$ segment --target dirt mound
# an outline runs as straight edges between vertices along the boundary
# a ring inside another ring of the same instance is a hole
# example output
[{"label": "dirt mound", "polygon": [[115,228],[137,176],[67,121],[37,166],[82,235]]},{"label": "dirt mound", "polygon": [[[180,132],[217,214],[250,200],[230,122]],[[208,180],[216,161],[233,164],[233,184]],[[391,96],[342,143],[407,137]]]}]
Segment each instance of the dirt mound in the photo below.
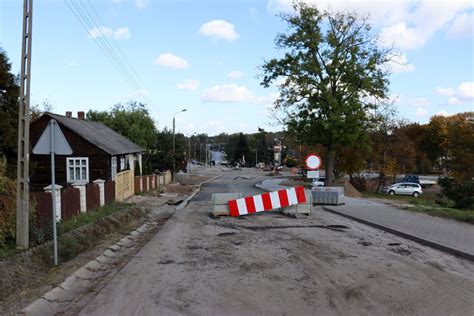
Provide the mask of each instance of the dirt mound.
[{"label": "dirt mound", "polygon": [[332,182],[336,185],[343,186],[344,188],[344,195],[350,197],[358,198],[362,197],[362,194],[350,183],[349,179],[339,179]]}]

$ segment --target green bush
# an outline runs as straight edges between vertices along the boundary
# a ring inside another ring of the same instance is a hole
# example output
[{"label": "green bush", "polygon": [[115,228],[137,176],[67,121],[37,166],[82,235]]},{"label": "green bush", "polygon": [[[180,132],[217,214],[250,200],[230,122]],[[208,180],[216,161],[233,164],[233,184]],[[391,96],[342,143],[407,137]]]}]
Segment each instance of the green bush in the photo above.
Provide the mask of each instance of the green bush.
[{"label": "green bush", "polygon": [[447,178],[440,178],[438,182],[441,187],[441,194],[445,196],[451,200],[455,202],[455,208],[464,209],[474,209],[474,180],[462,182],[458,182],[453,179]]},{"label": "green bush", "polygon": [[15,240],[16,211],[16,182],[10,179],[5,176],[6,166],[6,160],[0,157],[0,247],[14,244]]}]

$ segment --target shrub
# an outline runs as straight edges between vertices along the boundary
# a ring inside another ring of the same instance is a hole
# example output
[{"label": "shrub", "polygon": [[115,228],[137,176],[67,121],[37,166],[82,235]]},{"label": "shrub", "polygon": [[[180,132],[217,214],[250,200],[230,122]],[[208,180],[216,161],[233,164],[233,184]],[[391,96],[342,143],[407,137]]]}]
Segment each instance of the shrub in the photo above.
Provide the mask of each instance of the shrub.
[{"label": "shrub", "polygon": [[0,159],[0,247],[3,246],[13,244],[15,240],[16,211],[16,182],[10,179],[5,176],[6,166],[6,160],[1,158]]},{"label": "shrub", "polygon": [[473,180],[461,182],[455,181],[454,179],[446,178],[440,178],[438,183],[441,187],[441,194],[452,200],[455,204],[455,208],[464,209],[470,209],[474,208],[474,182]]}]

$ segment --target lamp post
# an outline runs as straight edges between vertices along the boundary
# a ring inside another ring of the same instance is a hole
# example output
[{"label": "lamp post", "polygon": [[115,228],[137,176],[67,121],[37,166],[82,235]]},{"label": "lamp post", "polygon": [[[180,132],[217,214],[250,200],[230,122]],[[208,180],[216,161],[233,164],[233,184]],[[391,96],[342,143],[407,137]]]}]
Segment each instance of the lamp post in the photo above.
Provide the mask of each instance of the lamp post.
[{"label": "lamp post", "polygon": [[173,116],[173,132],[172,139],[173,155],[172,174],[172,181],[174,181],[175,177],[176,152],[175,143],[175,116],[180,113],[187,111],[187,109],[183,109],[180,111],[176,112]]}]

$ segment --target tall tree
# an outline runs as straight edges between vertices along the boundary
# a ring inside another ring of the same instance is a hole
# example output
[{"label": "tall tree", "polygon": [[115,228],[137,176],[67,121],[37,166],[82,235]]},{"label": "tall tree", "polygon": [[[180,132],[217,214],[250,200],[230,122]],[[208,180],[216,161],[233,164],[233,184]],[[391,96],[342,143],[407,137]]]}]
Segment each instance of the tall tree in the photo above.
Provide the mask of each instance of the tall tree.
[{"label": "tall tree", "polygon": [[343,13],[321,12],[315,7],[300,3],[294,3],[295,15],[282,15],[282,19],[289,24],[289,33],[276,35],[276,46],[287,51],[282,59],[272,59],[264,63],[262,86],[269,87],[275,80],[283,79],[283,83],[279,85],[280,95],[275,104],[277,110],[281,110],[283,114],[282,120],[289,130],[295,132],[298,138],[310,145],[318,143],[326,147],[326,183],[331,183],[333,179],[334,162],[338,145],[345,147],[352,145],[362,138],[373,119],[370,113],[378,108],[378,101],[387,98],[388,86],[387,71],[382,67],[390,58],[390,52],[379,49],[366,18],[362,18],[352,13]]},{"label": "tall tree", "polygon": [[18,77],[11,73],[11,64],[5,51],[0,48],[0,119],[0,160],[4,155],[7,161],[6,170],[6,174],[11,177],[14,175],[14,171],[16,167],[17,153],[18,117],[19,83]]},{"label": "tall tree", "polygon": [[87,114],[87,119],[89,120],[102,122],[102,123],[119,133],[128,138],[132,141],[146,149],[154,148],[156,137],[156,129],[155,124],[148,111],[145,104],[132,101],[125,104],[117,104],[109,111],[97,111],[89,110]]}]

